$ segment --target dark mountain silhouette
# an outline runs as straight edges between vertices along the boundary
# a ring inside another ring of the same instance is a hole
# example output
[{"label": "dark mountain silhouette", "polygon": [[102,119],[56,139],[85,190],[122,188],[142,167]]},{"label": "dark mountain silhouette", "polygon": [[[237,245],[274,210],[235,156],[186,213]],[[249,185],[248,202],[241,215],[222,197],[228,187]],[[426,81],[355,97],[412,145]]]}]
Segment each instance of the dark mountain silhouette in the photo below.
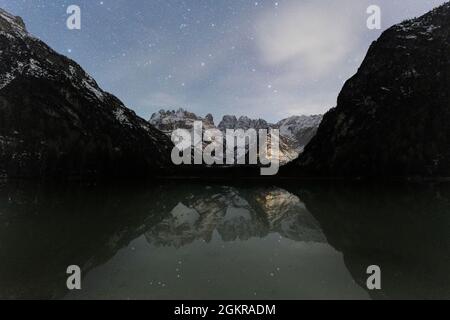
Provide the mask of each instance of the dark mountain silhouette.
[{"label": "dark mountain silhouette", "polygon": [[282,170],[283,175],[298,176],[372,177],[435,177],[450,176],[450,4],[446,3],[421,17],[398,24],[385,31],[379,39],[371,45],[366,57],[356,75],[347,81],[338,98],[337,107],[327,113],[315,136],[299,158]]},{"label": "dark mountain silhouette", "polygon": [[28,33],[22,20],[0,9],[0,175],[10,177],[24,177],[28,178],[104,176],[113,177],[128,176],[150,176],[170,166],[170,152],[172,144],[166,136],[126,107],[115,97],[99,88],[96,82],[77,63],[57,53],[45,44]]}]

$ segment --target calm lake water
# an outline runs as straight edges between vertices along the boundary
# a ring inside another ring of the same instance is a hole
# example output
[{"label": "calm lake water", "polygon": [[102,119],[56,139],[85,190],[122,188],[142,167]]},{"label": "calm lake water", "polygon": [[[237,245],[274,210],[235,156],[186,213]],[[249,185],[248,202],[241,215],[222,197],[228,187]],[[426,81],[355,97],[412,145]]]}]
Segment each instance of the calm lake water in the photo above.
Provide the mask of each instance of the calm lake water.
[{"label": "calm lake water", "polygon": [[[237,184],[222,185],[176,181],[143,186],[47,185],[17,181],[0,184],[0,298],[105,299],[377,299],[450,298],[450,184],[346,184],[341,183]],[[82,290],[69,292],[66,287],[66,267],[78,264],[82,270]],[[369,291],[366,286],[366,268],[371,265],[380,265],[382,272],[382,290]]]}]

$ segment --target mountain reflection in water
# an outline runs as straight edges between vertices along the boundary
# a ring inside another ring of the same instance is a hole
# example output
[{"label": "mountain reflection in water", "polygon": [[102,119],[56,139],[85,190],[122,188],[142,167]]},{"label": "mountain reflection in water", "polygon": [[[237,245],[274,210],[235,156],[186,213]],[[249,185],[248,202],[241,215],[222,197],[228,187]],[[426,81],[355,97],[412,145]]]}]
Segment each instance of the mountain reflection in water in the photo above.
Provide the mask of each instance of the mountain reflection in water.
[{"label": "mountain reflection in water", "polygon": [[[114,298],[183,299],[263,299],[408,298],[450,298],[449,261],[450,193],[445,185],[433,186],[378,186],[314,184],[276,187],[271,185],[205,185],[180,181],[149,186],[50,186],[21,182],[3,183],[0,191],[0,298]],[[66,267],[74,263],[83,269],[82,291],[69,292],[66,288]],[[366,267],[377,263],[382,269],[382,291],[365,290]]]}]

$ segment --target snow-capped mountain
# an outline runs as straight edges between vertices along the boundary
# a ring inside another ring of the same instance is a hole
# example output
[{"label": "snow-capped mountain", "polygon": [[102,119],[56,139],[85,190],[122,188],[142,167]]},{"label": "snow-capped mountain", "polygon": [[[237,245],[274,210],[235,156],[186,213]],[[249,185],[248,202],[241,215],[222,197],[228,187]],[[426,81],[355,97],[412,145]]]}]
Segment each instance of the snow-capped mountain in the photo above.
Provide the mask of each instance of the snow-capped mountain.
[{"label": "snow-capped mountain", "polygon": [[269,129],[271,128],[280,130],[280,162],[284,164],[296,159],[305,146],[312,138],[316,132],[322,119],[322,115],[304,116],[296,116],[285,119],[275,124],[268,123],[265,119],[251,119],[245,116],[237,117],[233,115],[225,115],[219,124],[215,126],[213,117],[209,114],[204,118],[200,117],[193,113],[182,109],[169,111],[161,110],[157,113],[153,114],[149,122],[154,126],[169,135],[176,129],[181,128],[190,130],[193,126],[194,121],[203,121],[203,129],[217,128],[223,132],[229,129],[245,129],[243,130],[253,129],[257,130],[262,129]]},{"label": "snow-capped mountain", "polygon": [[96,176],[100,175],[113,176],[148,175],[162,167],[170,166],[170,153],[172,145],[167,136],[154,128],[146,121],[140,118],[115,97],[101,89],[93,78],[86,73],[77,63],[56,52],[44,43],[28,33],[22,19],[14,16],[0,9],[0,174],[4,176],[33,177],[47,177]]},{"label": "snow-capped mountain", "polygon": [[309,143],[316,133],[323,118],[323,115],[315,115],[307,116],[301,115],[303,116],[293,116],[282,120],[277,123],[275,127],[279,128],[281,136],[289,138],[296,142],[296,147],[301,150]]}]

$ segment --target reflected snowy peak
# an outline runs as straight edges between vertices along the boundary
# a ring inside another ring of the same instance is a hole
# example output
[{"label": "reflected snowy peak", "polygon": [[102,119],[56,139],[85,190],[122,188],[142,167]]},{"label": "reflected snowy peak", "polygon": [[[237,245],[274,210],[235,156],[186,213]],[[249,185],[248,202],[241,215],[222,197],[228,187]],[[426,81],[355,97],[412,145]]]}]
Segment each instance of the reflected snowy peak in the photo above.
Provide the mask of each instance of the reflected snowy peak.
[{"label": "reflected snowy peak", "polygon": [[199,239],[209,243],[213,238],[215,230],[223,241],[247,240],[253,237],[264,237],[271,233],[277,233],[284,237],[297,241],[325,242],[326,239],[318,223],[308,211],[305,206],[298,197],[282,189],[274,187],[249,190],[223,186],[225,187],[205,187],[205,192],[200,191],[187,197],[183,201],[178,203],[162,221],[149,229],[145,235],[148,242],[157,246],[168,246],[181,247]]}]

